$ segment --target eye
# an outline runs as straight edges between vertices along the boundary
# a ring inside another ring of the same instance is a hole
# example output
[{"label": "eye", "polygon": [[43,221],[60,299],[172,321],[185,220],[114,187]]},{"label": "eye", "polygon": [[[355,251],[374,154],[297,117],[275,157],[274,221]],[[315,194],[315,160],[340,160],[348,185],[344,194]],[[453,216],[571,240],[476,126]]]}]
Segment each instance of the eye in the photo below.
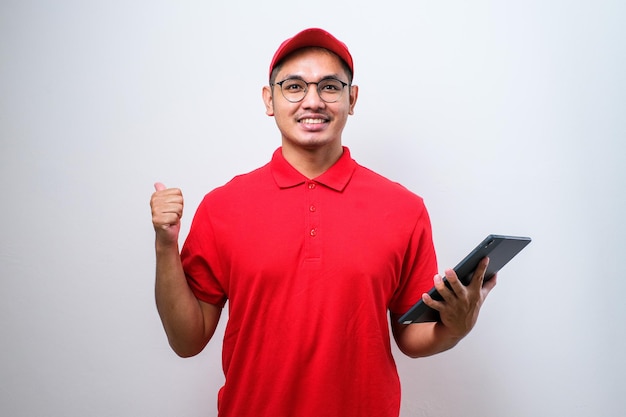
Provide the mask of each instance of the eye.
[{"label": "eye", "polygon": [[320,82],[319,86],[320,90],[330,92],[338,92],[342,91],[343,87],[342,83],[340,81],[333,79],[328,79]]},{"label": "eye", "polygon": [[300,80],[294,79],[289,79],[284,81],[283,80],[282,87],[283,91],[291,93],[297,93],[302,91],[306,89],[306,84]]}]

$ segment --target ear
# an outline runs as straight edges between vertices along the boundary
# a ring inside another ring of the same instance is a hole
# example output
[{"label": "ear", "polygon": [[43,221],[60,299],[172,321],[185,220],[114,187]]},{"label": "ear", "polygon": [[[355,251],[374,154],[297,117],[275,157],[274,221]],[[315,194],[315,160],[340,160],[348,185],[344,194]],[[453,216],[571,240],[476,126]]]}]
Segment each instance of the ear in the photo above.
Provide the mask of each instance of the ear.
[{"label": "ear", "polygon": [[354,108],[356,104],[358,96],[358,86],[354,85],[353,84],[350,88],[350,98],[349,96],[350,103],[349,110],[349,114],[352,115],[354,114]]},{"label": "ear", "polygon": [[266,109],[266,115],[270,116],[274,116],[273,101],[272,87],[270,86],[264,86],[262,92],[262,96]]}]

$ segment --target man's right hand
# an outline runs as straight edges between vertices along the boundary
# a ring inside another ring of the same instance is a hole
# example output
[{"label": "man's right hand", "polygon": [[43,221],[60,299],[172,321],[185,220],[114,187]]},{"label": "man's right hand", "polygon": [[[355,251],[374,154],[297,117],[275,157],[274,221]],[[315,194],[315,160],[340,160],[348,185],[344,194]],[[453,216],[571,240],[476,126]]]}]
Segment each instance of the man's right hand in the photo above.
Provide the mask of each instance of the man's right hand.
[{"label": "man's right hand", "polygon": [[182,218],[184,203],[183,195],[180,189],[172,188],[166,188],[164,184],[158,182],[154,184],[155,190],[151,197],[150,203],[152,212],[152,220],[156,235],[157,242],[165,245],[178,244],[178,237],[180,229],[180,219]]}]

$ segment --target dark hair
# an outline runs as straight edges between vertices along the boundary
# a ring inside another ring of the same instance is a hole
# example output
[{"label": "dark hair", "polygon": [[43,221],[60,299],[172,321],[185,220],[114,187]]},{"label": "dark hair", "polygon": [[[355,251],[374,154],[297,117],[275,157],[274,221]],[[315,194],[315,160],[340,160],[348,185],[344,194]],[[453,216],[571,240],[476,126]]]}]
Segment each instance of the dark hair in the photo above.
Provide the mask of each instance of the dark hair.
[{"label": "dark hair", "polygon": [[301,48],[294,51],[289,54],[276,64],[272,70],[269,82],[271,86],[276,80],[276,76],[282,67],[285,61],[293,55],[298,52],[305,50],[322,50],[338,58],[340,61],[344,70],[348,77],[348,84],[351,84],[353,79],[353,75],[347,63],[344,61],[337,55],[331,51],[324,48],[318,47],[304,47],[306,48]]}]

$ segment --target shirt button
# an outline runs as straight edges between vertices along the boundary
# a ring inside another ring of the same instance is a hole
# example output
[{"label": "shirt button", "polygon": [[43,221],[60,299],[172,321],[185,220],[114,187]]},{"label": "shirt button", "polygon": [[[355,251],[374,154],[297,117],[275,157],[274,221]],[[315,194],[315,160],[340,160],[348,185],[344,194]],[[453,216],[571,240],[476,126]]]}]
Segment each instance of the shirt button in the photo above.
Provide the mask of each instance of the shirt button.
[{"label": "shirt button", "polygon": [[317,234],[317,232],[315,228],[314,228],[310,230],[310,233],[311,237],[315,237]]},{"label": "shirt button", "polygon": [[310,189],[314,189],[316,186],[316,184],[314,183],[309,183],[308,188]]},{"label": "shirt button", "polygon": [[313,205],[312,204],[309,208],[310,212],[314,212],[316,211],[316,207]]}]

